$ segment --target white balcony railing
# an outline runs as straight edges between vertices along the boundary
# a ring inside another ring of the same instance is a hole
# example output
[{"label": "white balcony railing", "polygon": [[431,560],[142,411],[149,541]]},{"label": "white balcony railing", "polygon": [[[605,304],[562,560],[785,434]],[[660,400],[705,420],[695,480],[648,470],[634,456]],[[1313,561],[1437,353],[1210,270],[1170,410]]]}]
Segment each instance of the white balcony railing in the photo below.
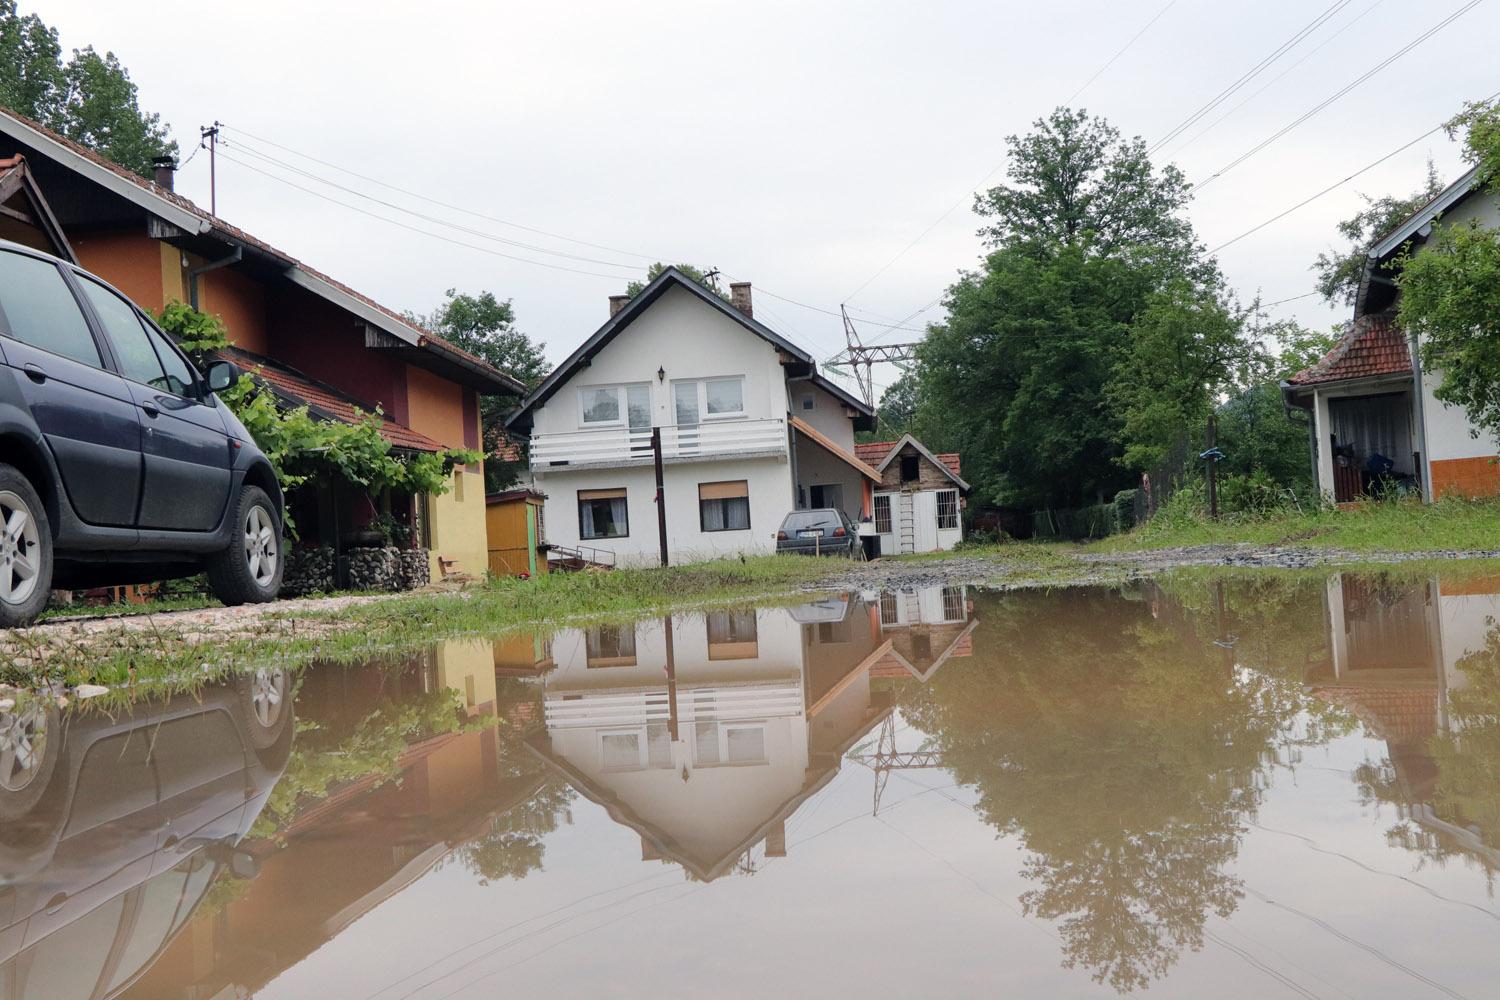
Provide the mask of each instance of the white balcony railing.
[{"label": "white balcony railing", "polygon": [[[713,459],[744,456],[750,454],[785,454],[787,450],[786,420],[779,418],[707,422],[695,425],[671,425],[660,427],[664,461]],[[650,428],[609,428],[533,435],[530,442],[530,460],[534,469],[566,465],[593,465],[608,466],[649,463],[653,460]]]}]

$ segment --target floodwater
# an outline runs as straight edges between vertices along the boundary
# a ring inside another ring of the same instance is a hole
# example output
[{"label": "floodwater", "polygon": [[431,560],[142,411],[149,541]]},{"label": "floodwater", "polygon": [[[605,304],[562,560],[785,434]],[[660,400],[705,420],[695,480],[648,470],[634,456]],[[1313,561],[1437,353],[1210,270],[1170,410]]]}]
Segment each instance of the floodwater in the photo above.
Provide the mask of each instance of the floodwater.
[{"label": "floodwater", "polygon": [[1500,997],[1500,581],[1403,580],[1345,574],[1322,580],[1184,578],[1122,588],[1003,594],[934,588],[444,645],[396,661],[262,674],[164,701],[84,704],[0,733],[0,998],[422,998],[518,996],[723,997],[1099,996],[1397,998]]}]

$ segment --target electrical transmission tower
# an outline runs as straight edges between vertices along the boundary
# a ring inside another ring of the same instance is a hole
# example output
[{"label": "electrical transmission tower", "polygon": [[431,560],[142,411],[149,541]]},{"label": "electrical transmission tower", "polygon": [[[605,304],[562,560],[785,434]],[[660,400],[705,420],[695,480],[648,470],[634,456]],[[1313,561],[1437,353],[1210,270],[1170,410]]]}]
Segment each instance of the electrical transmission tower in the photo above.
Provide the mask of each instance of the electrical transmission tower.
[{"label": "electrical transmission tower", "polygon": [[852,372],[858,384],[862,398],[866,404],[872,407],[876,404],[872,373],[874,363],[893,363],[904,371],[915,358],[917,343],[879,344],[864,344],[845,308],[841,305],[841,313],[845,330],[847,345],[846,349],[828,360],[825,367]]},{"label": "electrical transmission tower", "polygon": [[891,772],[897,770],[943,768],[939,751],[934,750],[898,751],[896,747],[895,715],[887,715],[882,721],[875,751],[871,753],[850,753],[848,758],[870,768],[875,778],[872,815],[878,815],[882,797]]}]

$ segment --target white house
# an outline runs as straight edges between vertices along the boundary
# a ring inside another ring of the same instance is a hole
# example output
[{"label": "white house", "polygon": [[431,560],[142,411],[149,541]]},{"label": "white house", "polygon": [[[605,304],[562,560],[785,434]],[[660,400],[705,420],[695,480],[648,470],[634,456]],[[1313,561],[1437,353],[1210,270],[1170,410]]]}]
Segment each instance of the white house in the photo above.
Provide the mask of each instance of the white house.
[{"label": "white house", "polygon": [[892,711],[887,698],[870,688],[871,668],[890,652],[873,607],[842,596],[796,607],[677,614],[643,622],[560,630],[551,646],[555,667],[543,677],[545,726],[528,741],[531,749],[562,773],[572,786],[641,836],[643,860],[678,863],[699,880],[712,881],[762,857],[786,853],[785,821],[837,774],[845,753]]},{"label": "white house", "polygon": [[529,396],[507,424],[515,433],[530,434],[530,466],[535,486],[544,493],[548,543],[568,549],[609,551],[618,564],[655,562],[660,552],[652,442],[653,429],[661,434],[668,555],[673,563],[732,554],[773,552],[775,533],[786,514],[796,508],[840,506],[856,524],[872,518],[873,488],[881,474],[854,455],[854,431],[875,426],[872,409],[821,375],[812,356],[754,318],[749,283],[732,284],[732,304],[671,267],[633,298],[610,297],[610,318]]},{"label": "white house", "polygon": [[1290,377],[1281,387],[1289,407],[1305,410],[1319,489],[1341,504],[1354,501],[1385,484],[1416,490],[1429,499],[1451,494],[1473,497],[1500,494],[1499,446],[1493,435],[1476,429],[1462,408],[1439,401],[1434,394],[1443,379],[1440,372],[1422,372],[1415,333],[1400,329],[1395,321],[1399,292],[1384,269],[1407,246],[1420,251],[1436,226],[1477,224],[1489,227],[1500,226],[1500,199],[1477,183],[1477,170],[1471,170],[1376,244],[1370,251],[1350,324],[1332,351],[1316,364]]},{"label": "white house", "polygon": [[899,440],[858,444],[855,448],[856,456],[874,467],[882,476],[873,496],[873,519],[882,554],[904,554],[952,549],[964,537],[960,510],[971,487],[960,476],[960,456],[956,453],[934,454],[909,433]]}]

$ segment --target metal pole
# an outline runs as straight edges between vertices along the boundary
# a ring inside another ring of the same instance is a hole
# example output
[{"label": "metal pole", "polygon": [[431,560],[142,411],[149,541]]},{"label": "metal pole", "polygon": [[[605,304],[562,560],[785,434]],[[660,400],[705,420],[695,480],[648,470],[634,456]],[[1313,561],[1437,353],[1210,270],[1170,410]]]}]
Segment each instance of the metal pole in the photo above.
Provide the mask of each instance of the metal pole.
[{"label": "metal pole", "polygon": [[669,738],[675,743],[680,739],[679,728],[679,713],[677,695],[677,679],[675,668],[674,636],[671,618],[669,614],[663,618],[666,660],[665,672],[667,679],[669,710]]},{"label": "metal pole", "polygon": [[660,426],[652,427],[651,445],[653,454],[655,476],[657,515],[659,538],[660,564],[665,567],[669,564],[667,532],[667,523],[664,499],[664,475]]},{"label": "metal pole", "polygon": [[1215,520],[1219,519],[1216,466],[1217,466],[1216,443],[1216,416],[1211,414],[1208,419],[1206,450],[1208,454],[1208,489],[1211,519]]}]

